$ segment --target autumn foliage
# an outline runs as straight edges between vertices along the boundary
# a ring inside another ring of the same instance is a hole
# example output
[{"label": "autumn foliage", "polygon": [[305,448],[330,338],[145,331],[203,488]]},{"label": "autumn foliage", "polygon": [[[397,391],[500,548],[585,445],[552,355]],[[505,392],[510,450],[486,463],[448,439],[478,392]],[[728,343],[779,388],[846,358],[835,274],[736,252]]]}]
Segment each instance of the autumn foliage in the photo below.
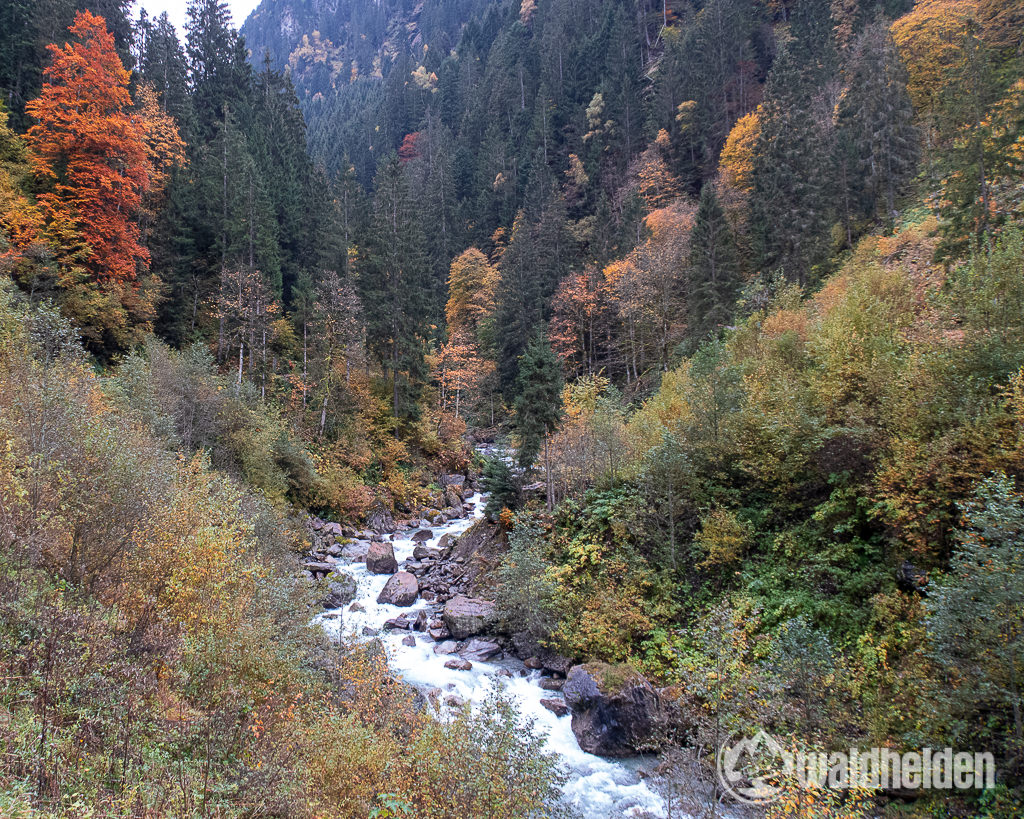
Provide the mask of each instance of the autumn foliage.
[{"label": "autumn foliage", "polygon": [[151,189],[155,174],[181,154],[181,142],[166,118],[153,119],[152,98],[142,112],[135,112],[129,90],[130,75],[121,62],[104,19],[86,11],[78,13],[70,30],[74,40],[63,46],[49,45],[53,63],[44,70],[46,82],[39,97],[27,105],[27,112],[38,121],[27,133],[33,171],[48,188],[38,199],[52,231],[76,230],[89,249],[84,263],[95,277],[132,281],[149,260],[149,252],[141,242],[137,219],[145,194]]}]

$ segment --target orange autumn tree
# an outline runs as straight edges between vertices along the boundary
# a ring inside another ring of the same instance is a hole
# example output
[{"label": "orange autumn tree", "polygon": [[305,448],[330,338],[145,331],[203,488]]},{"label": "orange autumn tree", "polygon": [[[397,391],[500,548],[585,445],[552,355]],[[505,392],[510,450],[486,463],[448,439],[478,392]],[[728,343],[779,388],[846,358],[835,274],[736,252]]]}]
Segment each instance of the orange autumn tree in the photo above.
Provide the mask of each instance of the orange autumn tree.
[{"label": "orange autumn tree", "polygon": [[63,46],[49,45],[53,63],[44,70],[45,82],[40,96],[25,107],[37,121],[26,134],[33,173],[50,186],[38,199],[51,229],[73,226],[89,248],[84,264],[91,277],[129,282],[135,279],[139,266],[148,264],[149,253],[141,243],[138,221],[143,195],[149,190],[154,170],[154,159],[146,142],[147,130],[140,117],[134,114],[129,88],[130,73],[123,67],[103,18],[81,10],[69,30],[73,40]]},{"label": "orange autumn tree", "polygon": [[447,324],[448,340],[442,347],[434,363],[435,376],[440,384],[441,413],[449,412],[449,405],[458,417],[468,397],[471,403],[482,398],[488,386],[493,394],[495,366],[489,354],[494,345],[494,329],[493,324],[499,275],[498,270],[479,249],[470,247],[452,261],[448,281],[449,295],[445,310]]},{"label": "orange autumn tree", "polygon": [[562,364],[565,371],[574,376],[593,374],[597,371],[600,344],[599,335],[606,335],[609,309],[607,287],[600,271],[592,266],[580,272],[568,275],[559,285],[552,301],[552,315],[550,333],[552,347]]}]

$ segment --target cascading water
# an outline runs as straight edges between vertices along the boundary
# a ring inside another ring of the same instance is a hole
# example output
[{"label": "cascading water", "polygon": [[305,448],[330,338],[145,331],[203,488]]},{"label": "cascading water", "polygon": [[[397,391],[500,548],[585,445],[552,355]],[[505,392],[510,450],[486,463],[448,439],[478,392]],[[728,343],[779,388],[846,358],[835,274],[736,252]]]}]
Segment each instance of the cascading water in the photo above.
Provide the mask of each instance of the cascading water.
[{"label": "cascading water", "polygon": [[[487,662],[473,661],[471,671],[462,671],[445,668],[445,662],[455,656],[434,654],[435,642],[426,634],[400,630],[384,630],[384,622],[403,614],[413,617],[427,606],[421,599],[410,608],[377,603],[377,598],[390,576],[369,573],[362,561],[337,566],[337,570],[350,574],[358,583],[354,610],[346,606],[340,619],[327,611],[322,618],[323,627],[336,636],[342,631],[362,640],[365,628],[377,635],[386,647],[390,666],[408,683],[423,689],[440,688],[445,697],[454,696],[471,703],[483,702],[494,686],[502,686],[522,714],[533,719],[537,728],[547,734],[547,748],[563,760],[570,777],[564,789],[565,798],[587,818],[664,816],[663,802],[628,765],[589,754],[581,749],[572,731],[570,715],[558,717],[540,703],[553,694],[537,686],[541,672],[527,670],[519,660],[509,659]],[[421,545],[434,546],[446,533],[456,538],[482,517],[485,498],[478,494],[467,500],[467,516],[430,529],[432,538]],[[393,547],[399,565],[411,558],[415,545],[411,531],[394,536]],[[402,640],[411,634],[416,638],[415,646],[404,645]]]}]

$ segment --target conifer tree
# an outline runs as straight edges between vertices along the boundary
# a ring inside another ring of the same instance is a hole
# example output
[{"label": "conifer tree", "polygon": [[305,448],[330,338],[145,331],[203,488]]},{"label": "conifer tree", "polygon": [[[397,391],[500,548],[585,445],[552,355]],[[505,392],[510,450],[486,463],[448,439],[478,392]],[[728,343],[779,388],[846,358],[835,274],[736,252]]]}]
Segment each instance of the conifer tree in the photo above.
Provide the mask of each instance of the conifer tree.
[{"label": "conifer tree", "polygon": [[548,509],[553,507],[553,498],[550,471],[548,438],[557,428],[561,412],[562,375],[557,359],[543,334],[537,334],[532,339],[520,361],[518,381],[518,395],[515,402],[516,417],[515,426],[520,442],[518,457],[519,465],[530,470],[543,446],[544,451]]},{"label": "conifer tree", "polygon": [[837,58],[832,39],[830,10],[827,0],[809,0],[798,5],[793,17],[792,38],[782,49],[769,75],[761,117],[761,127],[753,171],[754,185],[751,206],[751,225],[764,273],[782,271],[786,277],[802,285],[809,281],[815,268],[826,259],[835,198],[833,187],[833,150],[831,80],[836,76]]},{"label": "conifer tree", "polygon": [[906,87],[906,74],[886,27],[877,23],[868,27],[858,38],[852,60],[848,86],[838,108],[838,139],[847,171],[847,198],[857,215],[871,216],[882,206],[887,219],[894,219],[897,196],[915,171],[918,152],[918,135],[913,120],[914,114]]},{"label": "conifer tree", "polygon": [[690,313],[690,330],[693,337],[702,338],[715,332],[729,321],[742,282],[739,256],[731,229],[715,192],[714,185],[708,183],[703,186],[690,241],[688,304]]},{"label": "conifer tree", "polygon": [[176,119],[181,127],[189,120],[191,102],[188,93],[188,72],[184,49],[179,40],[174,26],[165,11],[153,23],[141,14],[137,28],[137,68],[142,77],[153,86],[159,97],[162,110]]},{"label": "conifer tree", "polygon": [[397,156],[393,154],[382,162],[376,177],[372,225],[367,258],[357,273],[359,293],[367,312],[367,344],[391,380],[393,412],[396,418],[408,419],[414,417],[420,392],[426,377],[424,353],[428,325],[426,308],[427,268],[423,233],[405,173]]}]

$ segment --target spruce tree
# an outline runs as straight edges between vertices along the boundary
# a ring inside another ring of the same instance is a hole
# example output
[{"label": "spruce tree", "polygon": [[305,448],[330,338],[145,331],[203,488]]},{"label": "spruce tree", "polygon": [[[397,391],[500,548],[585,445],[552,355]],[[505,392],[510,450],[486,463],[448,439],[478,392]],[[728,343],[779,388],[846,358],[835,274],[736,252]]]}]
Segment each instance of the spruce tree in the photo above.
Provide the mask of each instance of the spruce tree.
[{"label": "spruce tree", "polygon": [[415,416],[420,392],[426,377],[424,353],[426,338],[429,326],[426,295],[428,290],[425,242],[415,202],[410,192],[405,172],[397,156],[393,154],[382,162],[376,177],[372,225],[367,257],[356,271],[360,298],[366,310],[368,350],[375,355],[391,381],[393,412],[396,418],[407,419]]},{"label": "spruce tree", "polygon": [[739,256],[731,229],[712,184],[708,183],[703,187],[690,239],[689,276],[689,307],[691,336],[702,339],[729,322],[742,281]]},{"label": "spruce tree", "polygon": [[137,59],[139,73],[158,92],[162,109],[175,118],[181,127],[188,121],[191,105],[188,93],[188,70],[184,51],[174,27],[165,11],[153,23],[140,15],[137,34],[139,53]]},{"label": "spruce tree", "polygon": [[802,285],[808,283],[816,267],[827,258],[835,202],[833,157],[832,108],[829,89],[837,70],[837,55],[832,41],[830,9],[827,0],[809,0],[794,11],[792,38],[782,49],[769,75],[761,118],[761,128],[753,170],[754,188],[751,204],[751,228],[764,274],[782,271],[787,278]]},{"label": "spruce tree", "polygon": [[546,338],[541,334],[536,334],[519,362],[518,395],[515,402],[516,417],[515,426],[520,442],[518,457],[519,465],[530,470],[543,446],[544,453],[548,508],[553,506],[552,488],[550,480],[548,438],[557,428],[560,417],[562,376],[559,364]]},{"label": "spruce tree", "polygon": [[916,170],[919,147],[912,106],[906,87],[906,73],[886,26],[876,23],[868,27],[858,38],[852,59],[847,89],[840,102],[838,110],[838,140],[845,164],[847,182],[844,199],[850,216],[872,217],[881,207],[888,220],[895,217],[896,198]]}]

